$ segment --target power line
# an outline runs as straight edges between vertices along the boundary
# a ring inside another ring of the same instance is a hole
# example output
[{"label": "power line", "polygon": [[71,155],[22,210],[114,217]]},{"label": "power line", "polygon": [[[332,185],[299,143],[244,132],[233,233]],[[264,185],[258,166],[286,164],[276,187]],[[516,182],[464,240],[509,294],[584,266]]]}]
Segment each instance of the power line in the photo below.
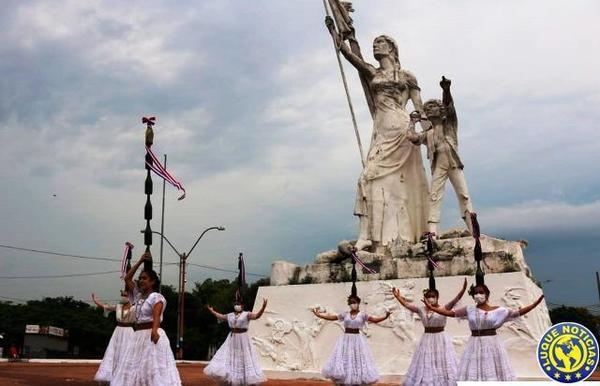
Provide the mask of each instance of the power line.
[{"label": "power line", "polygon": [[121,261],[118,259],[102,257],[95,257],[79,255],[69,254],[43,250],[34,249],[19,247],[8,245],[0,244],[0,247],[3,248],[11,249],[15,250],[33,252],[37,253],[54,255],[59,256],[76,258],[83,259],[93,260],[108,261]]},{"label": "power line", "polygon": [[0,276],[0,279],[29,279],[52,278],[66,278],[73,277],[94,276],[107,274],[118,273],[121,271],[117,270],[115,271],[106,271],[102,272],[84,273],[71,274],[55,275],[48,275],[26,276]]},{"label": "power line", "polygon": [[[223,272],[234,273],[238,273],[238,271],[237,270],[233,270],[215,267],[192,263],[188,263],[188,265],[203,268],[215,270]],[[260,274],[248,272],[246,272],[246,275],[260,277],[266,278],[267,276]]]},{"label": "power line", "polygon": [[[63,253],[52,251],[28,248],[21,247],[10,245],[0,244],[0,248],[3,248],[21,251],[31,252],[50,255],[75,258],[89,260],[109,261],[114,262],[119,262],[122,260],[113,258],[89,256]],[[189,265],[201,268],[230,273],[239,273],[235,270],[228,269],[212,266],[193,263],[186,263]],[[261,274],[246,272],[247,275],[264,278],[268,276]],[[165,262],[164,266],[172,266],[180,264],[175,262]],[[14,277],[15,279],[20,278],[26,279],[27,278],[47,278],[45,277],[39,277]],[[90,276],[93,274],[88,274],[86,275]],[[59,276],[51,276],[55,278]],[[71,276],[63,276],[67,278]],[[6,277],[0,277],[1,279]]]}]

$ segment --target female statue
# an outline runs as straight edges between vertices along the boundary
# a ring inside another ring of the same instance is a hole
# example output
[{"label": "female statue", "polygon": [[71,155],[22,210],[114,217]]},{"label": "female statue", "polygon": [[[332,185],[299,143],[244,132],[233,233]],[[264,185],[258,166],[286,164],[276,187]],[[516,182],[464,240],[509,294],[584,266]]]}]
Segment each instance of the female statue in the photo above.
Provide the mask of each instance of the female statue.
[{"label": "female statue", "polygon": [[401,68],[398,56],[398,47],[393,39],[384,35],[377,37],[373,44],[373,55],[379,63],[378,68],[366,62],[351,50],[336,31],[331,18],[327,16],[326,24],[337,46],[343,55],[358,71],[367,84],[373,101],[374,121],[372,137],[364,168],[359,179],[354,214],[359,217],[359,235],[356,247],[359,250],[371,247],[384,247],[394,240],[399,239],[409,242],[417,242],[421,235],[425,232],[428,212],[428,185],[419,148],[411,142],[407,136],[411,129],[410,118],[405,106],[410,98],[416,111],[423,112],[420,90],[414,75]]}]

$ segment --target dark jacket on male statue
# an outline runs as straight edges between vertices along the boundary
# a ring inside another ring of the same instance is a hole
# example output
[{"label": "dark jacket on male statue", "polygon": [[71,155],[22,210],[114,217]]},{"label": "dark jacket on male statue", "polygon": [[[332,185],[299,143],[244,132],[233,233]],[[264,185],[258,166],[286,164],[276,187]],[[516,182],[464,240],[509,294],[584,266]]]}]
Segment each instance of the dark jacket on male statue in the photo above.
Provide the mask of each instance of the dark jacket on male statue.
[{"label": "dark jacket on male statue", "polygon": [[[443,123],[444,138],[449,148],[450,156],[456,165],[461,169],[465,168],[458,154],[458,138],[457,134],[458,128],[458,122],[456,112],[453,103],[451,103],[445,106],[446,112],[446,117]],[[434,170],[436,165],[436,142],[440,137],[436,134],[435,129],[430,129],[421,134],[419,140],[420,143],[426,143],[427,149],[427,157],[431,163],[431,169]]]}]

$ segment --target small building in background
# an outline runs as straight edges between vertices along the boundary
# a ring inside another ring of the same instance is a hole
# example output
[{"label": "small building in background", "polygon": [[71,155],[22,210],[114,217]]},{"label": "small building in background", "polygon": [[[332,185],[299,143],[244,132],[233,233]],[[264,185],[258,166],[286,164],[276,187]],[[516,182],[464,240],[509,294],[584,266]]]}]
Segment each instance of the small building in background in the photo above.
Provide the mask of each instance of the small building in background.
[{"label": "small building in background", "polygon": [[25,334],[22,353],[22,357],[27,358],[64,358],[68,356],[68,330],[51,326],[26,325]]}]

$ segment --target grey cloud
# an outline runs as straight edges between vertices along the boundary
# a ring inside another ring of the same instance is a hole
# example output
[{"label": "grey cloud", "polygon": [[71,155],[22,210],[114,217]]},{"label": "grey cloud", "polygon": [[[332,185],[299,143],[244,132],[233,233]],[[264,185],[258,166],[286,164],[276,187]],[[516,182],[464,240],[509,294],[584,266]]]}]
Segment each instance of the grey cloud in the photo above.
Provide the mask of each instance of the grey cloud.
[{"label": "grey cloud", "polygon": [[[141,245],[139,229],[143,221],[141,114],[157,114],[156,152],[169,154],[169,167],[190,192],[185,202],[175,202],[173,190],[167,190],[167,232],[177,245],[191,245],[198,231],[216,222],[229,229],[204,239],[195,262],[235,267],[235,253],[241,249],[249,255],[249,270],[268,272],[270,260],[281,257],[304,263],[320,252],[355,234],[356,223],[351,214],[360,164],[332,46],[324,27],[320,2],[229,1],[96,3],[64,2],[58,8],[50,2],[8,2],[2,15],[0,78],[0,142],[3,179],[0,230],[9,243],[96,255],[118,255],[125,239]],[[535,199],[575,206],[597,202],[600,185],[591,176],[598,173],[598,114],[590,108],[598,101],[598,55],[586,45],[599,29],[592,16],[597,4],[585,1],[570,5],[570,16],[566,17],[559,2],[440,2],[406,3],[393,1],[355,2],[358,35],[366,58],[371,58],[370,40],[384,31],[400,42],[402,64],[417,75],[425,98],[439,95],[438,79],[442,73],[452,78],[461,122],[461,149],[472,196],[487,229],[503,234],[512,228],[525,237],[549,218],[530,215],[527,228],[520,228],[519,211],[536,208]],[[25,295],[74,293],[86,287],[107,293],[117,277],[73,281],[0,284],[0,290]],[[39,260],[47,270],[71,272],[103,270],[101,265],[32,256],[22,263],[17,255],[0,251],[0,267],[8,272],[35,274]],[[355,71],[346,65],[363,141],[367,147],[371,124]],[[444,224],[460,225],[450,190]],[[189,280],[221,275],[194,268]],[[546,234],[565,229],[551,221]],[[168,283],[177,279],[171,267],[164,276]],[[47,196],[56,191],[57,201]]]}]

